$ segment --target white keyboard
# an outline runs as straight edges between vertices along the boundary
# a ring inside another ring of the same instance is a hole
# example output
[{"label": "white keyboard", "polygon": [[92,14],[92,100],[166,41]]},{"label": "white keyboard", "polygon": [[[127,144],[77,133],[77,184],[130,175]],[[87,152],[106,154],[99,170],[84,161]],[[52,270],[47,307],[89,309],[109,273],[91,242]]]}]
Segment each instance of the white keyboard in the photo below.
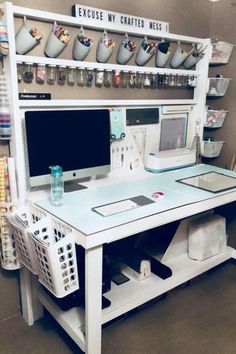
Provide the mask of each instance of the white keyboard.
[{"label": "white keyboard", "polygon": [[131,200],[127,199],[127,200],[117,202],[93,208],[94,211],[102,215],[103,216],[108,216],[123,212],[138,207],[139,205]]}]

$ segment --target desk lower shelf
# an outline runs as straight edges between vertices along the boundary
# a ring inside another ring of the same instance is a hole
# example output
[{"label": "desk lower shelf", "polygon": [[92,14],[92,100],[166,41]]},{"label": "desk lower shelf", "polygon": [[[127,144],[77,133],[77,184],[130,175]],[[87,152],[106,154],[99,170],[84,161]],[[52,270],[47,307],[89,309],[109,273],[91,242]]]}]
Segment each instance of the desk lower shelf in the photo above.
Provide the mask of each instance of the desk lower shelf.
[{"label": "desk lower shelf", "polygon": [[[170,278],[164,280],[152,274],[150,278],[142,281],[137,281],[133,279],[123,284],[118,286],[112,283],[111,291],[104,295],[111,301],[112,305],[102,311],[102,324],[107,322],[164,293],[189,280],[201,274],[231,258],[234,249],[230,247],[227,247],[226,251],[210,258],[204,261],[196,261],[189,259],[187,254],[177,257],[166,264],[171,267],[173,274]],[[84,321],[84,310],[81,308],[74,308],[67,311],[62,311],[54,302],[43,290],[39,290],[38,296],[39,300],[42,304],[51,314],[64,329],[79,346],[83,350],[85,350]]]}]

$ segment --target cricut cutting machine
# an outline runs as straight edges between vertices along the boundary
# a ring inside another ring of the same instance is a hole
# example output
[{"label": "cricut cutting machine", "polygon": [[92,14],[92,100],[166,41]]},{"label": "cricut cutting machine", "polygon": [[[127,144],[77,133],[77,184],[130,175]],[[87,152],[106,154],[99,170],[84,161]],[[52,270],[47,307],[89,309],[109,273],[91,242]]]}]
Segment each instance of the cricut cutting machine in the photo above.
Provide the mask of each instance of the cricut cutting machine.
[{"label": "cricut cutting machine", "polygon": [[[196,160],[196,154],[195,150],[188,148],[186,143],[187,141],[187,137],[190,133],[189,132],[188,112],[186,111],[182,113],[176,112],[174,111],[172,106],[173,113],[172,111],[170,115],[168,110],[162,110],[162,114],[160,118],[160,125],[159,136],[157,139],[157,145],[159,145],[156,151],[152,151],[148,154],[146,159],[145,168],[147,171],[157,173],[169,170],[186,167],[190,166],[195,164]],[[183,108],[180,105],[178,108],[179,109]]]}]

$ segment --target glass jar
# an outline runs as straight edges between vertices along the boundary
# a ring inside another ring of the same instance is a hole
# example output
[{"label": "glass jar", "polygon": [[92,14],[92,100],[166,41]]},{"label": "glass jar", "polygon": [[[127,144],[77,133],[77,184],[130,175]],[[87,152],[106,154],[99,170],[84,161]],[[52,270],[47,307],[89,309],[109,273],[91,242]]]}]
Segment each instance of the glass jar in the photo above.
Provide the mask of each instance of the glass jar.
[{"label": "glass jar", "polygon": [[143,74],[145,73],[141,72],[137,72],[136,77],[136,88],[142,88],[143,84]]},{"label": "glass jar", "polygon": [[47,66],[47,82],[50,86],[51,85],[55,84],[56,78],[56,74],[57,70],[56,65],[51,64]]},{"label": "glass jar", "polygon": [[110,69],[106,69],[104,72],[104,87],[111,87],[112,81],[112,70]]},{"label": "glass jar", "polygon": [[33,63],[25,63],[24,68],[24,72],[23,76],[24,82],[28,83],[32,83],[32,82],[34,78],[34,68]]},{"label": "glass jar", "polygon": [[153,73],[151,73],[150,76],[150,87],[151,89],[155,89],[157,86],[157,74]]},{"label": "glass jar", "polygon": [[143,87],[146,88],[150,88],[151,83],[150,78],[150,72],[149,74],[148,72],[144,74]]},{"label": "glass jar", "polygon": [[75,78],[76,68],[75,66],[71,66],[67,68],[67,83],[68,85],[73,86],[75,83]]},{"label": "glass jar", "polygon": [[136,73],[135,71],[131,71],[130,73],[129,71],[129,86],[130,88],[134,88],[136,85]]},{"label": "glass jar", "polygon": [[115,70],[113,74],[113,86],[115,87],[119,87],[120,85],[121,77],[120,70]]},{"label": "glass jar", "polygon": [[169,74],[164,74],[163,81],[163,86],[164,86],[168,87],[169,85],[169,78],[170,80]]},{"label": "glass jar", "polygon": [[84,68],[80,68],[80,66],[77,70],[76,74],[77,78],[77,84],[78,86],[83,87],[85,84],[85,70]]},{"label": "glass jar", "polygon": [[181,87],[182,85],[182,75],[178,74],[176,76],[176,85],[177,87]]},{"label": "glass jar", "polygon": [[22,80],[23,72],[23,64],[22,62],[18,62],[17,65],[17,78],[19,84]]},{"label": "glass jar", "polygon": [[173,87],[177,86],[176,85],[175,75],[174,74],[170,74],[169,81],[169,86]]},{"label": "glass jar", "polygon": [[39,84],[44,84],[45,80],[45,64],[37,64],[36,69],[36,82]]},{"label": "glass jar", "polygon": [[164,84],[164,75],[162,74],[158,74],[157,79],[157,85],[158,87],[162,87]]},{"label": "glass jar", "polygon": [[123,88],[127,88],[128,86],[128,78],[129,74],[128,70],[123,70],[121,73],[121,81],[120,86]]},{"label": "glass jar", "polygon": [[86,68],[85,77],[85,83],[87,87],[91,87],[92,86],[94,77],[93,68]]},{"label": "glass jar", "polygon": [[60,65],[57,69],[57,83],[60,85],[65,85],[66,79],[66,71],[67,67],[63,65]]},{"label": "glass jar", "polygon": [[98,87],[102,87],[103,85],[104,77],[104,73],[103,69],[98,69],[96,70],[95,79],[95,86]]}]

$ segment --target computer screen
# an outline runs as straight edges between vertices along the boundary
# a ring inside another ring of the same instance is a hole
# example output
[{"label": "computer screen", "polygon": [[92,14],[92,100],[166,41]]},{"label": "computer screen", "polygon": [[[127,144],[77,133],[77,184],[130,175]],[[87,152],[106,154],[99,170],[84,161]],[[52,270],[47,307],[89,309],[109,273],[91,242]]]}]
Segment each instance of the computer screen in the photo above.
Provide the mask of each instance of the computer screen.
[{"label": "computer screen", "polygon": [[82,109],[68,110],[34,110],[25,112],[25,120],[26,146],[29,168],[30,186],[38,186],[50,183],[50,173],[49,166],[56,165],[62,165],[64,181],[69,181],[81,178],[105,174],[110,171],[110,117],[108,109],[95,109],[87,110]]}]

